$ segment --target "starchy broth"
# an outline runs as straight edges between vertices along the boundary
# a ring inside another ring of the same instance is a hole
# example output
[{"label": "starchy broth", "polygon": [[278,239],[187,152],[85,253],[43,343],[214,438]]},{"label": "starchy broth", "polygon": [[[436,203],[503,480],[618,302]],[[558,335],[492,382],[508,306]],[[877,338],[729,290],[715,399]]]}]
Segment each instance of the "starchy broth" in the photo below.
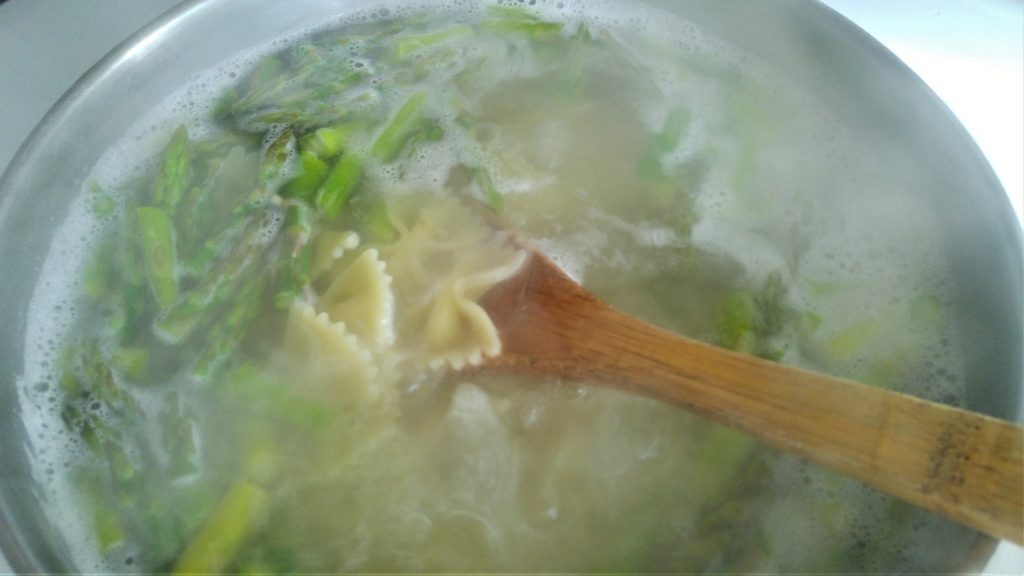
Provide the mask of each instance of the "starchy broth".
[{"label": "starchy broth", "polygon": [[[898,191],[927,185],[892,149],[835,126],[827,104],[780,82],[754,58],[726,46],[690,22],[630,3],[536,2],[392,4],[280,40],[201,74],[141,120],[97,165],[56,236],[30,309],[21,397],[39,484],[77,565],[83,572],[528,572],[923,572],[948,569],[966,555],[973,533],[654,400],[572,382],[460,374],[456,369],[498,352],[493,326],[474,303],[486,289],[515,273],[523,255],[477,218],[471,204],[481,202],[517,228],[582,284],[615,307],[671,330],[733,349],[959,405],[964,391],[956,336],[947,317],[945,265],[932,215],[894,201]],[[183,149],[188,167],[184,186],[175,158]]]}]

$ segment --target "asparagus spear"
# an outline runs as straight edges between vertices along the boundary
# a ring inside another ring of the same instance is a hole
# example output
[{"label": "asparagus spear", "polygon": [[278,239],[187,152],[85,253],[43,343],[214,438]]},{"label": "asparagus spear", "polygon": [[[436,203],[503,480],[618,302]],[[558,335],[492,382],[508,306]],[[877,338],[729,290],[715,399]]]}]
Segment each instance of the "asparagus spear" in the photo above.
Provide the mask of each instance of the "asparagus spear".
[{"label": "asparagus spear", "polygon": [[182,125],[176,129],[164,151],[160,169],[152,188],[152,199],[155,204],[172,212],[175,210],[189,183],[191,177],[190,168],[190,142],[186,127]]},{"label": "asparagus spear", "polygon": [[287,308],[309,283],[311,279],[310,271],[313,247],[312,241],[314,230],[314,213],[304,202],[296,201],[287,207],[284,226],[285,246],[285,268],[280,290],[275,297],[275,302],[279,308]]},{"label": "asparagus spear", "polygon": [[304,397],[296,393],[292,387],[250,365],[242,365],[227,376],[221,390],[230,397],[229,404],[251,410],[262,417],[300,426],[308,430],[319,431],[327,429],[335,420],[335,413],[325,405],[313,399]]},{"label": "asparagus spear", "polygon": [[473,34],[473,29],[466,25],[459,24],[443,30],[423,34],[403,36],[397,39],[394,46],[395,55],[398,59],[403,60],[420,51],[449,41],[465,37]]},{"label": "asparagus spear", "polygon": [[275,192],[294,175],[294,159],[296,155],[296,140],[292,129],[285,129],[268,143],[262,154],[258,175],[258,182],[262,187],[271,192]]},{"label": "asparagus spear", "polygon": [[87,266],[84,271],[82,283],[82,288],[85,295],[95,302],[100,302],[113,290],[116,281],[113,277],[116,273],[115,264],[116,238],[108,237],[98,246],[92,260]]},{"label": "asparagus spear", "polygon": [[668,115],[662,129],[655,137],[653,141],[637,164],[637,175],[644,180],[655,180],[664,176],[664,171],[662,165],[662,157],[673,150],[679,143],[689,124],[689,113],[683,108],[674,108]]},{"label": "asparagus spear", "polygon": [[112,197],[108,194],[95,182],[90,183],[91,202],[90,206],[94,215],[101,217],[111,216],[116,208],[116,203]]},{"label": "asparagus spear", "polygon": [[178,298],[178,285],[176,267],[176,256],[173,226],[166,211],[154,207],[140,207],[136,211],[144,259],[151,289],[155,300],[162,307],[167,307]]},{"label": "asparagus spear", "polygon": [[352,194],[361,177],[362,171],[362,162],[355,154],[349,153],[344,155],[335,164],[328,173],[323,183],[317,191],[315,201],[318,210],[328,219],[332,219],[338,216],[342,208]]},{"label": "asparagus spear", "polygon": [[329,160],[340,154],[343,148],[355,133],[369,128],[368,124],[361,122],[348,122],[320,128],[304,136],[300,141],[300,148],[313,154],[323,160]]},{"label": "asparagus spear", "polygon": [[202,380],[209,382],[226,367],[228,362],[237,352],[248,334],[249,327],[260,311],[265,283],[256,278],[245,283],[243,288],[235,298],[224,318],[211,330],[207,338],[208,344],[193,369],[193,375]]},{"label": "asparagus spear", "polygon": [[235,483],[200,530],[193,538],[179,558],[173,570],[173,574],[208,574],[221,573],[229,567],[249,535],[259,523],[270,505],[269,495],[261,488],[245,480]]},{"label": "asparagus spear", "polygon": [[201,279],[199,285],[174,302],[158,319],[154,327],[158,336],[167,343],[173,344],[182,341],[194,332],[196,328],[211,317],[231,297],[244,276],[258,264],[271,240],[277,236],[280,226],[277,206],[269,206],[263,210],[249,216],[242,237],[225,258],[223,267],[213,269]]},{"label": "asparagus spear", "polygon": [[724,302],[720,313],[719,324],[718,344],[731,349],[773,360],[781,358],[785,351],[784,346],[780,347],[777,341],[792,313],[785,300],[786,296],[785,285],[779,273],[773,273],[767,277],[757,291],[739,290],[730,295]]},{"label": "asparagus spear", "polygon": [[499,213],[504,209],[504,198],[494,185],[491,178],[488,170],[484,167],[478,167],[473,172],[473,178],[483,193],[485,202],[494,212]]},{"label": "asparagus spear", "polygon": [[189,416],[176,393],[171,393],[165,402],[165,409],[158,415],[161,428],[161,438],[164,450],[169,458],[168,470],[170,478],[179,478],[196,473],[198,469],[198,453],[193,437],[193,420]]},{"label": "asparagus spear", "polygon": [[286,185],[282,195],[288,197],[294,197],[306,199],[312,199],[328,172],[328,165],[310,150],[303,150],[298,157],[301,170],[300,174]]},{"label": "asparagus spear", "polygon": [[287,125],[303,130],[336,122],[349,115],[360,104],[372,103],[376,97],[374,92],[363,87],[365,72],[352,67],[348,58],[340,57],[325,46],[303,45],[293,49],[286,67],[273,77],[249,86],[236,101],[223,105],[226,114],[240,130],[262,132],[274,124]]},{"label": "asparagus spear", "polygon": [[91,516],[94,531],[101,554],[106,554],[126,541],[127,533],[115,504],[100,479],[91,474],[82,471],[75,477],[75,486],[79,494],[83,496]]},{"label": "asparagus spear", "polygon": [[182,271],[184,275],[195,278],[200,278],[210,273],[210,268],[219,258],[228,253],[237,242],[249,223],[249,219],[244,215],[233,216],[232,223],[202,244],[193,255],[184,261],[182,265]]},{"label": "asparagus spear", "polygon": [[398,111],[374,143],[371,149],[372,155],[384,162],[389,162],[393,160],[406,144],[408,139],[415,131],[422,117],[428,96],[425,92],[418,92],[409,98],[406,102]]},{"label": "asparagus spear", "polygon": [[560,22],[548,22],[522,8],[508,6],[492,5],[487,7],[487,12],[484,22],[485,28],[493,31],[506,33],[513,32],[526,34],[536,40],[555,38],[561,31],[564,25]]}]

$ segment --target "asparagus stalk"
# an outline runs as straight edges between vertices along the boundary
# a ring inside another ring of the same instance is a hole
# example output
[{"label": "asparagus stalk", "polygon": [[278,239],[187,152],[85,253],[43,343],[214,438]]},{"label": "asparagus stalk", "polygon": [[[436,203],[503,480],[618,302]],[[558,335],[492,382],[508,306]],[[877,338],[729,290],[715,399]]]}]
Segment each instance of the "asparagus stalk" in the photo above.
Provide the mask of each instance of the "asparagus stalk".
[{"label": "asparagus stalk", "polygon": [[556,37],[561,31],[564,25],[563,23],[546,21],[522,8],[497,5],[487,6],[487,13],[484,22],[484,27],[492,31],[506,33],[523,33],[536,40],[542,40]]},{"label": "asparagus stalk", "polygon": [[284,423],[297,425],[309,430],[318,431],[326,430],[334,421],[335,413],[325,405],[313,399],[304,397],[296,393],[292,387],[282,382],[250,365],[242,365],[227,376],[221,390],[230,397],[229,404],[247,408],[265,418],[270,418]]},{"label": "asparagus stalk", "polygon": [[270,505],[270,497],[263,489],[247,481],[239,481],[231,487],[219,505],[188,545],[176,563],[173,573],[177,575],[189,575],[222,573],[229,567],[250,534],[261,521]]},{"label": "asparagus stalk", "polygon": [[328,160],[337,156],[355,133],[368,128],[367,124],[359,122],[348,122],[320,128],[304,136],[300,141],[300,148],[313,154],[323,160]]},{"label": "asparagus stalk", "polygon": [[86,474],[83,470],[75,479],[75,486],[79,494],[83,496],[91,516],[94,531],[101,554],[107,554],[125,542],[127,534],[115,504],[107,493],[101,481],[90,474]]},{"label": "asparagus stalk", "polygon": [[318,210],[328,219],[336,218],[359,182],[362,172],[362,162],[355,154],[349,153],[344,155],[335,164],[328,173],[323,183],[317,191],[315,201]]},{"label": "asparagus stalk", "polygon": [[394,46],[394,52],[396,57],[401,60],[405,60],[419,51],[473,34],[473,29],[466,25],[459,24],[443,30],[423,34],[403,36],[397,39]]},{"label": "asparagus stalk", "polygon": [[157,319],[155,330],[158,336],[167,343],[174,344],[180,342],[192,334],[199,325],[211,319],[233,294],[244,276],[257,265],[271,240],[277,236],[280,226],[276,207],[270,206],[260,212],[250,215],[241,238],[225,258],[225,265],[210,271],[200,282],[198,286],[182,296]]},{"label": "asparagus stalk", "polygon": [[285,246],[285,255],[284,273],[281,283],[281,288],[275,298],[275,302],[279,308],[287,308],[309,283],[311,279],[311,264],[313,248],[312,240],[314,233],[314,212],[303,202],[297,201],[287,207],[284,226]]},{"label": "asparagus stalk", "polygon": [[248,334],[248,328],[259,313],[265,284],[257,278],[245,283],[244,287],[235,299],[225,316],[211,331],[207,338],[209,343],[197,362],[192,374],[197,378],[209,382],[227,366],[230,359],[234,357]]},{"label": "asparagus stalk", "polygon": [[300,174],[292,180],[285,186],[283,196],[307,199],[312,199],[328,172],[328,165],[310,150],[303,150],[298,157],[301,170]]},{"label": "asparagus stalk", "polygon": [[168,471],[171,478],[178,478],[194,474],[198,469],[198,453],[193,437],[193,426],[192,422],[182,405],[177,394],[173,393],[168,396],[165,407],[158,417],[161,427],[161,438],[164,449],[169,458]]},{"label": "asparagus stalk", "polygon": [[371,149],[371,154],[378,159],[386,163],[392,161],[405,146],[409,138],[415,131],[422,118],[428,95],[424,92],[419,92],[410,97],[398,111],[374,143]]},{"label": "asparagus stalk", "polygon": [[294,162],[297,144],[293,131],[289,129],[285,129],[272,140],[268,144],[263,152],[258,173],[258,182],[268,191],[275,192],[290,178],[294,176]]},{"label": "asparagus stalk", "polygon": [[473,172],[473,178],[482,191],[486,203],[494,212],[499,213],[504,209],[504,198],[494,185],[489,172],[485,167],[478,167]]},{"label": "asparagus stalk", "polygon": [[643,180],[655,180],[663,177],[662,157],[677,147],[689,124],[690,118],[687,110],[680,108],[674,108],[668,115],[662,129],[655,137],[653,141],[637,164],[637,175]]},{"label": "asparagus stalk", "polygon": [[152,200],[156,205],[173,212],[181,199],[189,183],[191,177],[190,168],[190,142],[186,127],[182,125],[176,129],[164,151],[160,169],[152,187]]},{"label": "asparagus stalk", "polygon": [[106,217],[112,215],[116,208],[116,203],[112,197],[108,194],[95,182],[90,183],[91,202],[90,206],[93,214],[99,217]]},{"label": "asparagus stalk", "polygon": [[182,264],[182,271],[184,275],[195,278],[200,278],[210,273],[211,266],[221,257],[229,252],[236,243],[249,224],[249,219],[243,215],[233,217],[232,223],[202,244],[193,255]]},{"label": "asparagus stalk", "polygon": [[261,132],[274,125],[288,125],[303,131],[335,122],[349,115],[356,106],[370,102],[376,97],[373,91],[362,88],[365,72],[352,67],[348,59],[338,56],[325,47],[313,45],[304,45],[293,49],[286,68],[269,80],[254,83],[238,99],[224,105],[225,115],[234,121],[237,128],[249,132]]},{"label": "asparagus stalk", "polygon": [[176,256],[173,226],[166,211],[153,207],[140,207],[136,211],[144,259],[151,289],[155,300],[162,308],[170,305],[178,298],[178,284],[176,268]]}]

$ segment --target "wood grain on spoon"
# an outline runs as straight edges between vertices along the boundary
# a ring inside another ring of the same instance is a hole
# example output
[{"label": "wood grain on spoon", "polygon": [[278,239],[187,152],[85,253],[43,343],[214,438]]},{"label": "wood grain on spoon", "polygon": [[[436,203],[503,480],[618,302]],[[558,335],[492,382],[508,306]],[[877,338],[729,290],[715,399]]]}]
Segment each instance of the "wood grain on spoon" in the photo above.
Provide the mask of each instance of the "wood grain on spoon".
[{"label": "wood grain on spoon", "polygon": [[994,536],[1024,544],[1024,428],[997,419],[900,394],[727,351],[675,335],[618,312],[579,286],[547,258],[534,251],[522,271],[486,294],[481,303],[497,326],[503,345],[501,354],[484,362],[483,370],[558,377],[608,385],[652,396],[703,415],[747,433],[775,447],[830,468],[917,505]]}]

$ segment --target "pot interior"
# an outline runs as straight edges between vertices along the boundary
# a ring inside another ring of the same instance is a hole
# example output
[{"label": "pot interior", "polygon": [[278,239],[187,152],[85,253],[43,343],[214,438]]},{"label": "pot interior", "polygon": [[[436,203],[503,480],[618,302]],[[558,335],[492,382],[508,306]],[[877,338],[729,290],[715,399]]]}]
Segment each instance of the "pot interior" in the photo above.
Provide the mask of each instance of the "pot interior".
[{"label": "pot interior", "polygon": [[[751,154],[764,154],[765,160],[752,168],[747,184],[719,181],[728,170],[716,167],[718,162],[733,162],[729,166],[742,168],[743,146],[728,142],[728,136],[691,137],[691,149],[677,143],[658,162],[659,169],[672,163],[710,173],[694,193],[695,203],[703,207],[701,192],[730,189],[726,197],[736,201],[732,189],[750,186],[748,201],[756,204],[740,216],[723,209],[704,206],[704,212],[683,223],[656,220],[664,214],[632,213],[636,205],[653,206],[652,201],[620,202],[611,195],[569,197],[567,192],[546,196],[558,201],[524,199],[527,195],[505,194],[503,211],[529,234],[552,241],[540,246],[555,250],[573,238],[558,235],[572,226],[559,224],[554,232],[545,227],[545,212],[560,213],[565,220],[593,218],[592,229],[612,230],[651,253],[634,257],[634,262],[650,261],[644,272],[601,264],[597,258],[575,268],[580,260],[570,247],[561,263],[582,278],[585,285],[614,304],[647,320],[722,344],[744,345],[744,333],[727,342],[722,340],[720,315],[677,325],[662,305],[650,307],[646,300],[662,302],[681,317],[702,318],[695,308],[737,309],[762,297],[774,264],[787,267],[783,277],[810,299],[837,289],[834,274],[825,278],[799,268],[770,250],[760,257],[761,241],[794,247],[787,234],[801,225],[842,228],[823,232],[836,243],[833,249],[821,248],[821,262],[842,258],[843,243],[872,245],[870,257],[902,263],[917,262],[929,272],[924,274],[880,273],[898,266],[873,266],[870,262],[829,268],[850,285],[856,285],[854,298],[873,298],[862,307],[885,320],[846,316],[820,344],[835,356],[856,355],[854,341],[870,339],[873,330],[898,331],[904,321],[936,342],[927,349],[932,367],[914,375],[933,377],[945,383],[937,386],[912,384],[910,390],[935,400],[960,403],[974,410],[1009,420],[1021,419],[1022,352],[1022,278],[1021,231],[991,170],[947,109],[895,58],[844,20],[819,5],[791,2],[764,4],[730,0],[713,2],[650,2],[634,23],[604,18],[600,14],[614,12],[614,3],[587,6],[596,16],[580,16],[575,3],[538,2],[541,15],[567,11],[564,28],[582,23],[595,29],[610,28],[621,42],[644,42],[630,37],[636,27],[665,32],[659,18],[682,18],[701,47],[677,44],[680,53],[695,54],[678,73],[684,86],[688,77],[713,78],[729,99],[739,92],[742,101],[721,118],[745,118],[751,124],[763,123],[794,138],[789,144],[765,138],[749,148]],[[266,52],[270,39],[290,38],[301,43],[311,28],[326,28],[357,12],[381,18],[376,7],[386,4],[396,17],[403,16],[397,4],[355,0],[343,3],[313,0],[288,3],[258,0],[190,1],[142,31],[132,42],[116,50],[73,87],[33,134],[0,182],[0,258],[10,272],[4,277],[0,316],[8,327],[8,336],[0,350],[0,364],[9,381],[0,391],[0,405],[9,416],[0,420],[4,462],[0,511],[9,530],[0,535],[0,545],[17,571],[74,571],[81,568],[81,543],[69,542],[60,515],[47,500],[53,497],[51,474],[40,461],[55,463],[53,449],[38,439],[54,437],[43,426],[59,426],[61,422],[43,422],[29,415],[45,413],[60,384],[33,379],[33,351],[47,339],[41,325],[60,326],[60,317],[50,314],[70,304],[46,295],[55,292],[53,269],[64,261],[72,271],[88,258],[78,240],[92,232],[61,225],[90,192],[89,183],[103,178],[95,167],[109,161],[110,149],[127,150],[126,134],[135,138],[145,157],[154,157],[171,136],[172,123],[152,123],[156,130],[140,130],[140,120],[162,106],[164,116],[187,118],[192,108],[168,109],[168,94],[179,94],[189,84],[211,101],[211,93],[204,87],[211,77],[198,77],[197,71],[216,69],[232,59],[243,63],[237,78],[246,79],[256,59],[244,56],[257,49]],[[828,516],[832,497],[825,485],[841,486],[840,491],[861,490],[828,475],[818,476],[801,464],[778,455],[762,456],[760,448],[748,452],[743,440],[705,424],[679,420],[647,401],[607,397],[571,383],[552,387],[555,400],[537,400],[544,390],[530,383],[516,383],[518,392],[507,392],[509,384],[499,382],[474,386],[451,381],[437,385],[436,396],[416,395],[412,384],[399,391],[424,414],[448,410],[448,416],[471,412],[474,416],[463,421],[452,416],[434,428],[426,425],[410,438],[418,439],[409,452],[433,454],[424,437],[459,447],[466,438],[526,434],[508,423],[513,418],[529,421],[529,407],[561,406],[560,418],[575,414],[574,393],[593,411],[578,417],[575,435],[593,432],[593,437],[578,440],[615,442],[598,434],[604,427],[583,428],[603,409],[602,418],[622,419],[624,429],[632,431],[651,421],[668,427],[668,433],[705,435],[703,446],[717,446],[721,453],[705,455],[709,467],[719,466],[735,448],[735,474],[771,478],[777,502],[746,503],[739,494],[755,489],[741,483],[720,503],[749,510],[750,522],[802,526],[796,517],[804,505],[822,515],[822,523],[843,524],[851,513],[836,503],[834,516]],[[583,153],[566,152],[563,156],[526,145],[503,149],[534,169],[552,155],[565,160],[559,169],[578,188],[593,191],[622,182],[633,184],[643,181],[642,166],[630,160],[623,176],[610,163],[606,171],[591,170],[592,158],[613,158],[620,150],[646,149],[651,134],[670,132],[672,111],[645,116],[632,108],[634,94],[617,91],[623,78],[642,84],[651,70],[639,69],[638,77],[609,72],[607,78],[597,80],[601,94],[582,104],[574,100],[567,105],[548,93],[564,76],[522,77],[503,84],[492,78],[486,81],[503,87],[505,100],[493,95],[476,103],[477,122],[499,134],[496,138],[519,138],[528,143],[533,134],[564,125],[580,132]],[[706,510],[694,509],[695,522],[670,524],[683,532],[704,521],[713,536],[739,539],[735,549],[717,542],[697,542],[683,559],[665,551],[676,547],[674,539],[652,544],[654,536],[638,538],[635,546],[605,560],[564,565],[565,569],[675,569],[698,557],[701,570],[823,569],[815,555],[768,562],[758,547],[764,543],[733,520],[730,530],[714,528],[717,517]],[[922,570],[951,570],[974,567],[976,544],[986,540],[965,529],[899,509],[885,536],[907,544],[885,549],[894,555],[878,566],[889,569],[913,566]],[[433,531],[450,534],[441,549],[448,555],[426,569],[542,569],[515,558],[503,564],[474,563],[493,542],[494,529],[479,511],[493,503],[476,507],[459,500],[459,505],[437,515],[409,515],[394,522],[425,522],[422,530],[410,529],[409,535]],[[447,451],[440,472],[421,462],[418,474],[437,473],[439,500],[450,497],[454,484],[446,475],[473,478],[478,466],[504,470],[506,461],[529,461],[515,450],[472,452],[475,446],[468,442],[464,452],[478,456],[472,461],[460,460]],[[664,270],[657,265],[663,254],[648,246],[662,227],[683,226],[688,251],[699,255],[702,273],[686,268],[683,255]],[[774,348],[775,340],[765,340],[765,344],[744,350],[835,371],[853,370],[854,363],[815,364],[812,346]],[[515,188],[517,174],[490,165],[494,174],[485,184],[472,173],[462,175],[465,187],[486,197],[488,183],[507,189]],[[180,558],[145,565],[147,549],[137,553],[119,552],[120,568],[131,570],[181,568]],[[212,510],[232,499],[242,500],[254,494],[248,485],[218,486],[218,494],[203,505]],[[872,566],[855,547],[840,547],[849,557],[824,570],[857,570]],[[412,569],[386,552],[356,551],[377,559],[378,564],[354,565],[348,569],[383,568]],[[915,543],[923,530],[929,539],[943,538],[950,556],[936,560],[925,558],[928,547]],[[538,512],[529,530],[546,520],[557,526],[558,517],[543,519],[552,508],[537,503],[538,491],[530,499],[506,505],[520,510],[536,503]],[[701,67],[700,60],[717,43],[727,47],[729,65]],[[758,110],[769,109],[777,90],[792,88],[799,96],[760,120]],[[793,486],[811,482],[825,503],[816,509],[802,501]],[[613,466],[634,457],[645,447],[628,443],[616,445],[623,455],[606,446]],[[674,498],[683,499],[664,482],[650,487],[651,501],[671,504]],[[541,25],[544,19],[515,16],[491,31]],[[394,220],[424,209],[417,199],[390,206]],[[717,127],[696,111],[691,134],[713,134]],[[496,494],[506,489],[503,478],[483,475],[480,481]],[[915,282],[939,278],[942,285],[917,287],[910,291],[898,281],[905,277]],[[823,150],[857,150],[857,155],[842,160],[815,154]],[[946,321],[942,328],[920,322],[941,307]],[[340,508],[357,507],[358,501],[333,501],[325,489],[318,497]],[[392,97],[393,112],[416,99],[402,92]],[[549,432],[571,438],[574,428],[551,423]],[[900,507],[878,495],[864,496],[876,507]],[[601,559],[601,549],[572,548],[580,556]],[[700,453],[679,448],[678,462],[700,457]],[[529,481],[549,479],[547,468],[533,476],[516,468]],[[250,157],[266,156],[266,146],[258,141],[249,153]],[[735,284],[735,296],[720,292],[725,277]],[[459,187],[458,175],[445,174],[444,187]],[[561,557],[539,555],[538,559],[562,568]],[[643,477],[666,476],[675,469],[668,465]],[[502,413],[501,402],[524,410],[524,414]],[[320,516],[310,516],[308,531],[321,530]],[[588,61],[584,50],[582,70],[607,70]],[[437,31],[425,28],[416,38],[423,44]],[[822,312],[807,306],[803,322],[815,323],[809,314]],[[660,212],[682,211],[676,199]],[[480,258],[499,262],[505,253],[495,252]],[[457,123],[438,125],[449,138]],[[758,82],[749,83],[744,73],[756,69]],[[834,174],[850,172],[852,180],[840,183]],[[442,157],[425,154],[419,168]],[[566,474],[585,475],[584,463]],[[688,487],[701,485],[700,474],[695,473]],[[894,308],[878,303],[888,298],[898,301]],[[597,467],[600,458],[587,460],[581,456],[580,461]],[[532,105],[543,112],[533,115],[523,111]],[[419,220],[409,215],[408,229],[414,229]],[[306,517],[287,519],[300,528]],[[796,182],[790,189],[773,185],[779,182]],[[327,521],[323,532],[341,529]],[[312,133],[312,126],[306,124],[295,131]],[[794,502],[790,508],[776,503],[787,498]],[[819,210],[829,215],[816,220],[812,213]],[[554,34],[563,41],[569,35],[561,30]],[[830,174],[819,165],[834,167],[838,172]],[[374,141],[366,147],[371,155],[378,144]],[[848,280],[860,276],[867,286]],[[236,113],[237,123],[251,117]],[[374,129],[377,141],[386,129]],[[640,474],[643,470],[636,464],[630,473]],[[632,502],[630,510],[642,508],[642,503]],[[599,32],[587,41],[601,42]],[[648,232],[639,232],[629,226],[639,225]],[[562,124],[550,122],[555,112]],[[885,516],[875,509],[870,518]],[[338,559],[333,568],[348,566]],[[519,37],[509,45],[522,47]],[[456,221],[464,215],[453,208]],[[388,259],[388,270],[399,266]],[[773,128],[756,128],[768,135]],[[153,170],[142,170],[136,173],[152,175]],[[611,523],[615,516],[598,519]],[[718,551],[704,557],[705,549]],[[621,216],[625,224],[609,218]],[[952,334],[948,342],[939,334]],[[847,139],[858,146],[845,147]],[[751,217],[759,212],[764,221]],[[837,529],[836,534],[855,534]],[[441,27],[446,35],[454,29]],[[864,372],[856,377],[874,377]]]}]

